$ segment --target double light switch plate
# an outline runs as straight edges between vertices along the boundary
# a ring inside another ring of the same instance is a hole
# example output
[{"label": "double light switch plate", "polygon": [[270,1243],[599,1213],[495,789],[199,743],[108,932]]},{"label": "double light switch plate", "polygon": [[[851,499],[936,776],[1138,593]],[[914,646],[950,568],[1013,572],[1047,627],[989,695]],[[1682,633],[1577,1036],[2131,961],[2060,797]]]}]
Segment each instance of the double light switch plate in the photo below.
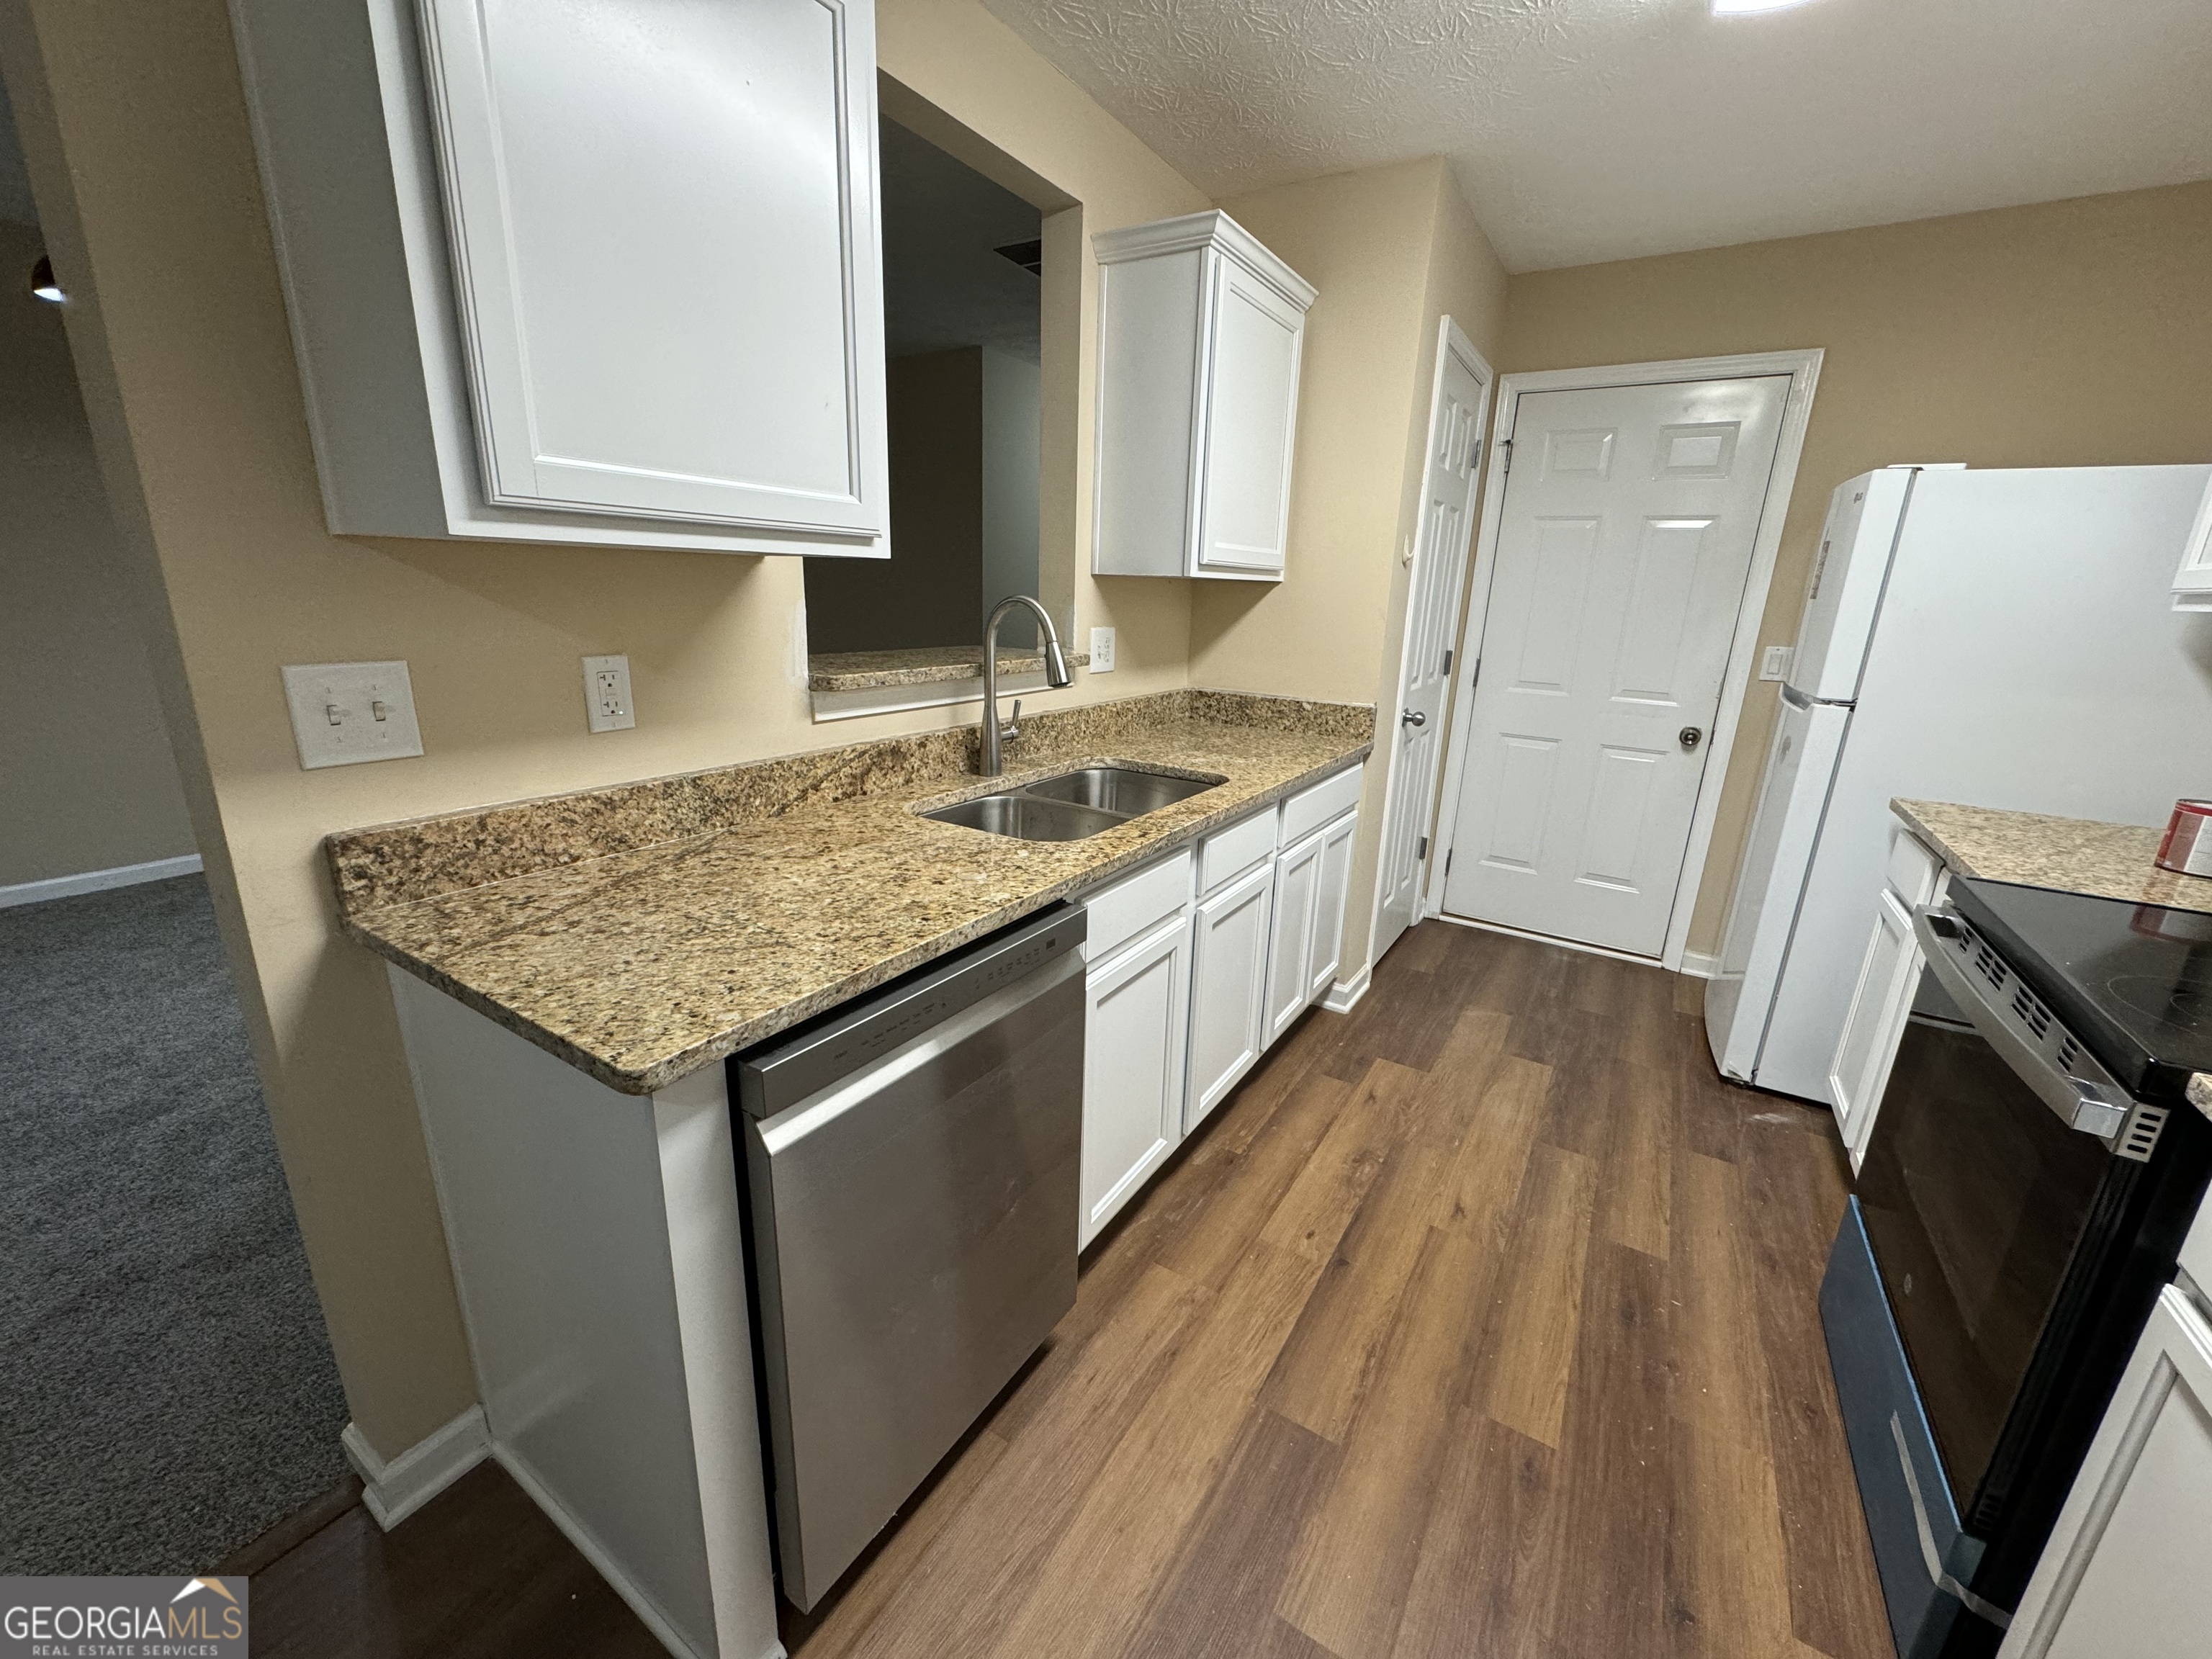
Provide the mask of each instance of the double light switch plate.
[{"label": "double light switch plate", "polygon": [[282,673],[301,768],[309,769],[418,756],[424,753],[405,661],[382,662],[285,665]]}]

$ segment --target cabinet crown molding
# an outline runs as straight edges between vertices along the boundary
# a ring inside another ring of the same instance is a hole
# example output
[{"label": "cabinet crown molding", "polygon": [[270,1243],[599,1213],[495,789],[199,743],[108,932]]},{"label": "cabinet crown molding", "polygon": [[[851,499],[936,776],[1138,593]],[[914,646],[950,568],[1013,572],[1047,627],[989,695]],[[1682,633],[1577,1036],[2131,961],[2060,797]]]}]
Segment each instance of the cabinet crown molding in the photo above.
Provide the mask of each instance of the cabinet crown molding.
[{"label": "cabinet crown molding", "polygon": [[1226,213],[1215,210],[1097,234],[1092,239],[1094,256],[1102,265],[1209,247],[1231,258],[1301,311],[1311,307],[1319,290]]}]

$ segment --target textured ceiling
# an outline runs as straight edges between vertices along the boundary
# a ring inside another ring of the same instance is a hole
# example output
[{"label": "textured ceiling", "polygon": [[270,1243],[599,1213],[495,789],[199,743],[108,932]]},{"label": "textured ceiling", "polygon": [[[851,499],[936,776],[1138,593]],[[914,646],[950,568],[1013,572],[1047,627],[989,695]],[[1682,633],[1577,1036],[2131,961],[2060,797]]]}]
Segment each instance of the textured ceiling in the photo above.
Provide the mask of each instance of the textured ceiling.
[{"label": "textured ceiling", "polygon": [[2212,177],[2212,0],[1823,0],[1768,15],[1714,18],[1706,0],[988,0],[984,3],[1202,189],[1218,198],[1279,182],[1438,153],[1450,156],[1467,197],[1510,270],[1547,268]]}]

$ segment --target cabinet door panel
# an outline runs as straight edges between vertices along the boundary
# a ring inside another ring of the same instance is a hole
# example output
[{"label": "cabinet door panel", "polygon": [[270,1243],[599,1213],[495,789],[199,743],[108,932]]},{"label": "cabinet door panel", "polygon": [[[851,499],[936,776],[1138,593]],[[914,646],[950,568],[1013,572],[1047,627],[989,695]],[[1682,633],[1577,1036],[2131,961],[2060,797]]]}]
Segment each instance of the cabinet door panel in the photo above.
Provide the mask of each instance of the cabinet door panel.
[{"label": "cabinet door panel", "polygon": [[1217,261],[1212,311],[1199,562],[1202,568],[1223,568],[1233,571],[1279,571],[1284,565],[1303,314],[1232,259]]},{"label": "cabinet door panel", "polygon": [[1089,973],[1078,1248],[1086,1244],[1141,1186],[1180,1139],[1186,1034],[1189,1018],[1190,921],[1181,914],[1115,958]]},{"label": "cabinet door panel", "polygon": [[1194,939],[1193,987],[1184,1130],[1188,1133],[1213,1109],[1255,1060],[1261,1049],[1273,867],[1271,861],[1199,906]]},{"label": "cabinet door panel", "polygon": [[1880,1100],[1917,982],[1921,962],[1909,915],[1893,894],[1885,890],[1881,896],[1875,925],[1866,951],[1829,1078],[1840,1133],[1856,1164]]},{"label": "cabinet door panel", "polygon": [[2163,1291],[2046,1546],[2001,1650],[2001,1659],[2154,1659],[2203,1651],[2212,1621],[2212,1573],[2206,1572],[2212,1531],[2212,1328],[2179,1289]]},{"label": "cabinet door panel", "polygon": [[1345,814],[1322,831],[1322,854],[1313,943],[1310,953],[1309,999],[1316,1000],[1328,994],[1340,973],[1341,942],[1350,866],[1357,829],[1357,811]]},{"label": "cabinet door panel", "polygon": [[1306,1007],[1310,999],[1311,965],[1319,908],[1324,836],[1319,831],[1280,854],[1277,861],[1269,943],[1265,1042],[1271,1046]]},{"label": "cabinet door panel", "polygon": [[422,0],[425,59],[487,495],[495,503],[831,532],[879,533],[884,527],[883,353],[875,184],[872,13],[867,0]]}]

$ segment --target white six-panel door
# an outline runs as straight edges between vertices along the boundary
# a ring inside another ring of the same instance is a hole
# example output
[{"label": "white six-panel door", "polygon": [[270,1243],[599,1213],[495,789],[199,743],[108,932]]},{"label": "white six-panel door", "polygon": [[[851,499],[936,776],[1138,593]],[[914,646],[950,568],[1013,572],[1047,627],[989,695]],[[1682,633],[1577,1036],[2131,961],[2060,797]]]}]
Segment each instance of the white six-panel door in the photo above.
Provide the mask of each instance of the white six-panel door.
[{"label": "white six-panel door", "polygon": [[1780,432],[1790,377],[1778,375],[1528,393],[1518,398],[1478,678],[1468,714],[1468,743],[1443,902],[1448,913],[1654,958],[1662,949]]},{"label": "white six-panel door", "polygon": [[1460,615],[1491,374],[1462,332],[1447,318],[1443,319],[1417,539],[1407,600],[1408,611],[1398,707],[1387,713],[1382,740],[1395,744],[1390,758],[1378,920],[1369,959],[1376,961],[1413,921],[1422,882],[1424,842],[1433,819],[1451,677],[1451,656]]}]

